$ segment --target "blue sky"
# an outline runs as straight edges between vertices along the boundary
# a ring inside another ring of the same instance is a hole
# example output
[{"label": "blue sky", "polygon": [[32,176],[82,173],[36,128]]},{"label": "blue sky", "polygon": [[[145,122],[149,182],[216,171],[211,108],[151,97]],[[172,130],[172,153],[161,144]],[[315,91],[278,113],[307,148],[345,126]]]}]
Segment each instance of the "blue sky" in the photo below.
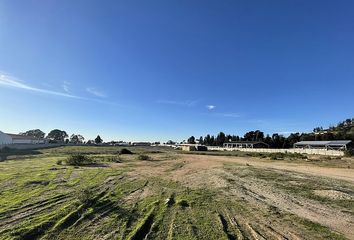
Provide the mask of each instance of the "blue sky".
[{"label": "blue sky", "polygon": [[198,136],[223,131],[227,133],[242,135],[247,131],[259,129],[269,133],[277,132],[310,131],[317,126],[329,126],[354,115],[354,1],[282,1],[149,1],[27,0],[1,0],[0,8],[0,130],[7,132],[19,132],[38,127],[46,132],[57,127],[71,133],[79,133],[89,140],[100,134],[104,140],[183,140],[191,135]]}]

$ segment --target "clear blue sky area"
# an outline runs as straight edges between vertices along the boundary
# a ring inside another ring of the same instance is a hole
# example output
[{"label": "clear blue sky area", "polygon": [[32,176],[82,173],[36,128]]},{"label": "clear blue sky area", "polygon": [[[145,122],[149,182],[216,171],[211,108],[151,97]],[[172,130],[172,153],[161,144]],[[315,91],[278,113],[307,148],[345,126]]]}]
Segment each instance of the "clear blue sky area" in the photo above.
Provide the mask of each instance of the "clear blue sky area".
[{"label": "clear blue sky area", "polygon": [[104,140],[182,140],[192,135],[197,136],[222,132],[243,135],[246,131],[259,129],[267,133],[277,132],[281,133],[309,131],[318,126],[327,127],[354,115],[354,1],[350,0],[248,1],[153,1],[33,0],[1,0],[0,8],[0,131],[17,133],[38,127],[46,132],[56,128],[65,130],[70,134],[75,133],[91,139],[100,134]]}]

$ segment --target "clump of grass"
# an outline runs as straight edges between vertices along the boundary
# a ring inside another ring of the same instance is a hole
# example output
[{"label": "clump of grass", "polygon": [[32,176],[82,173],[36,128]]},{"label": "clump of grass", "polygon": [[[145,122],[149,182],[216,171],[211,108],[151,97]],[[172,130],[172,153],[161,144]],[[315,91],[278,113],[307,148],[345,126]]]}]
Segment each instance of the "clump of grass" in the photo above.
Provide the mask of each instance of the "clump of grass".
[{"label": "clump of grass", "polygon": [[92,158],[85,156],[87,155],[79,154],[75,154],[70,156],[65,160],[65,162],[67,165],[78,166],[91,165],[97,163]]},{"label": "clump of grass", "polygon": [[119,154],[133,154],[131,151],[125,148],[124,148],[120,150]]},{"label": "clump of grass", "polygon": [[268,155],[271,160],[282,160],[286,158],[291,159],[306,159],[308,158],[304,155],[299,153],[282,153],[278,152],[280,153],[269,153]]},{"label": "clump of grass", "polygon": [[110,162],[121,163],[122,161],[121,157],[118,155],[116,156],[112,156],[107,158],[107,161]]},{"label": "clump of grass", "polygon": [[88,189],[83,189],[79,191],[77,197],[80,203],[85,206],[89,206],[93,204],[94,200],[93,196],[95,195],[93,194],[92,190]]},{"label": "clump of grass", "polygon": [[143,160],[147,161],[148,160],[152,160],[150,156],[144,154],[140,154],[138,157],[138,160]]},{"label": "clump of grass", "polygon": [[182,199],[178,201],[177,200],[177,204],[183,208],[188,208],[190,206],[187,200],[183,199]]},{"label": "clump of grass", "polygon": [[56,164],[58,165],[62,165],[63,161],[64,160],[57,160]]},{"label": "clump of grass", "polygon": [[349,149],[345,151],[345,155],[346,157],[350,157],[354,156],[354,149]]}]

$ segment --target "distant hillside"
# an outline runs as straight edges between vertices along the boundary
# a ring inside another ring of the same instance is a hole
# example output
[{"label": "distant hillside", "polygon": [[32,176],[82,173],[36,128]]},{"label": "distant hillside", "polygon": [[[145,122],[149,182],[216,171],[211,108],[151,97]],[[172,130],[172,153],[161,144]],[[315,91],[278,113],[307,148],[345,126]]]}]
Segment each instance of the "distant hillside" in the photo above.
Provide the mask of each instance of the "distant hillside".
[{"label": "distant hillside", "polygon": [[334,140],[345,139],[354,141],[354,118],[350,119],[346,119],[346,120],[339,123],[335,126],[331,126],[327,129],[323,129],[322,127],[318,127],[313,130],[313,135],[315,135],[316,140]]}]

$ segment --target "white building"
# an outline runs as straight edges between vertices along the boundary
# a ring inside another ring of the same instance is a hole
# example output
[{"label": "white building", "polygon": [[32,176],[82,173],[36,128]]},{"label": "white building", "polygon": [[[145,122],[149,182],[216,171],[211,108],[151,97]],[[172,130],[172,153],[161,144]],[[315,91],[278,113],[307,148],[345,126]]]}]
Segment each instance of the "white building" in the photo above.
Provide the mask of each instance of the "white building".
[{"label": "white building", "polygon": [[43,138],[37,138],[29,136],[27,136],[15,134],[4,133],[0,131],[0,145],[19,144],[43,144],[47,143],[47,140]]},{"label": "white building", "polygon": [[12,138],[8,135],[0,131],[0,145],[3,145],[12,144]]}]

